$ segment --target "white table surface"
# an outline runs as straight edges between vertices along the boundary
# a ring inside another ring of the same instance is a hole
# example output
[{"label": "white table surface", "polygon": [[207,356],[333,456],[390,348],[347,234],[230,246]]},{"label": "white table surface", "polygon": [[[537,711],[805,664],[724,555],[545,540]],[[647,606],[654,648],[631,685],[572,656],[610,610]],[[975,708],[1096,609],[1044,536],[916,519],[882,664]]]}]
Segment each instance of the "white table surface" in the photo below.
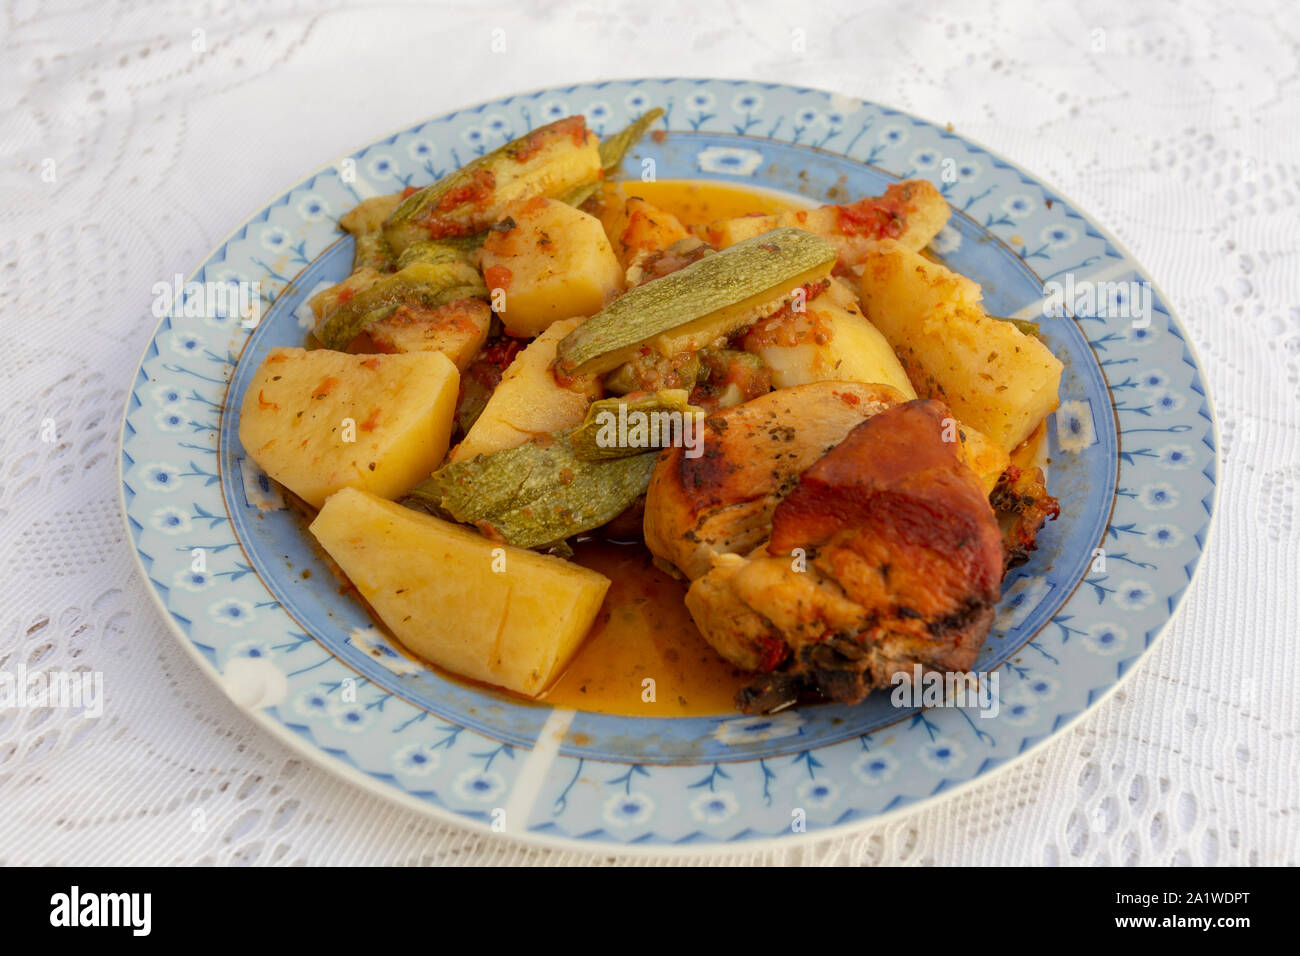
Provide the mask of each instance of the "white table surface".
[{"label": "white table surface", "polygon": [[[0,273],[6,360],[0,400],[0,666],[102,670],[107,704],[98,721],[67,711],[0,710],[0,864],[609,862],[617,858],[525,849],[422,817],[339,781],[260,731],[187,659],[150,603],[121,526],[116,469],[121,411],[133,368],[152,331],[152,283],[191,271],[225,235],[277,191],[329,159],[412,122],[473,102],[546,85],[638,75],[744,77],[838,90],[947,124],[1031,170],[1111,228],[1168,294],[1204,360],[1221,429],[1222,481],[1216,528],[1199,578],[1163,640],[1116,696],[1012,770],[946,800],[846,839],[724,861],[975,864],[1300,863],[1300,614],[1300,8],[1294,3],[1098,3],[1081,13],[1072,2],[782,3],[688,0],[505,3],[152,3],[6,2],[0,70]],[[60,445],[38,440],[45,418],[62,423]],[[489,54],[493,30],[505,30],[506,56]]]}]

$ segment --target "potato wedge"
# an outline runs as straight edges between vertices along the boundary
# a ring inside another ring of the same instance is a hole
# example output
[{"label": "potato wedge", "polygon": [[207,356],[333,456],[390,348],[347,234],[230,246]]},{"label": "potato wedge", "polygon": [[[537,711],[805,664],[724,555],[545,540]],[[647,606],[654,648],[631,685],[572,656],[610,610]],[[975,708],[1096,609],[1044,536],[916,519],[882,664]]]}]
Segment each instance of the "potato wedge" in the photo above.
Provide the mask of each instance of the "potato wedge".
[{"label": "potato wedge", "polygon": [[742,341],[744,350],[760,357],[770,370],[773,386],[781,388],[821,381],[849,381],[892,385],[908,399],[916,399],[916,393],[888,341],[862,314],[852,291],[835,280],[828,291],[806,303],[806,310],[801,313],[788,310],[758,322],[748,331]]},{"label": "potato wedge", "polygon": [[572,376],[563,386],[555,377],[553,369],[558,341],[584,321],[580,316],[557,321],[516,356],[506,370],[483,410],[465,437],[451,452],[450,459],[456,461],[515,447],[539,436],[581,423],[591,401],[600,397],[602,391],[599,376]]},{"label": "potato wedge", "polygon": [[460,377],[455,365],[438,351],[398,355],[354,355],[323,349],[274,348],[253,376],[243,400],[238,434],[243,447],[268,475],[316,508],[341,487],[357,487],[385,498],[395,498],[428,476],[444,457],[450,437]]},{"label": "potato wedge", "polygon": [[1062,364],[1040,340],[1024,334],[1012,324],[987,316],[979,304],[979,285],[888,239],[874,248],[865,258],[860,295],[865,315],[888,339],[919,396],[943,400],[959,420],[976,428],[1007,453],[1020,444],[1057,405]]},{"label": "potato wedge", "polygon": [[620,204],[616,200],[609,207],[601,220],[617,258],[625,270],[640,254],[665,250],[674,243],[687,237],[689,233],[676,216],[635,195]]},{"label": "potato wedge", "polygon": [[506,213],[515,225],[506,231],[493,231],[484,243],[481,260],[484,276],[496,304],[504,291],[503,307],[497,309],[507,333],[517,337],[533,337],[546,330],[555,319],[594,315],[622,289],[623,271],[598,219],[562,202],[539,197],[508,207]]},{"label": "potato wedge", "polygon": [[582,642],[600,610],[610,580],[598,573],[564,560],[493,542],[468,529],[403,507],[360,490],[346,488],[329,498],[309,529],[396,638],[410,651],[456,674],[533,697],[543,691],[558,677]]}]

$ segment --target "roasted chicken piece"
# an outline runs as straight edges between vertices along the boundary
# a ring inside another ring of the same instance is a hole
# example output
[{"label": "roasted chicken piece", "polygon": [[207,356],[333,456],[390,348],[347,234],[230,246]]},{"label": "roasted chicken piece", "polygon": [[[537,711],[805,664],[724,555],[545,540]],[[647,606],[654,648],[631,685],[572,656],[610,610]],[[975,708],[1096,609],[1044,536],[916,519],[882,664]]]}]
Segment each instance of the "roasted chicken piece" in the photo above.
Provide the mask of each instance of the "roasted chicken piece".
[{"label": "roasted chicken piece", "polygon": [[855,426],[903,399],[891,386],[841,382],[819,382],[775,391],[706,417],[702,456],[691,458],[683,447],[668,448],[660,455],[648,488],[644,529],[645,541],[660,567],[693,580],[708,571],[712,555],[749,552],[769,536],[774,508],[797,483],[801,472],[840,442]]},{"label": "roasted chicken piece", "polygon": [[1002,535],[977,476],[960,460],[957,443],[942,440],[949,410],[939,402],[918,400],[889,407],[853,428],[845,439],[801,472],[796,484],[772,510],[770,540],[747,555],[725,554],[712,558],[711,569],[692,584],[686,600],[698,627],[713,647],[740,667],[767,673],[739,695],[738,704],[746,712],[771,712],[812,693],[849,704],[859,702],[875,687],[888,686],[895,672],[911,673],[914,664],[942,671],[969,671],[991,625],[1003,573]]},{"label": "roasted chicken piece", "polygon": [[1058,500],[1047,493],[1043,472],[1039,467],[1025,468],[1010,464],[1001,475],[990,496],[990,503],[996,511],[1003,537],[1004,573],[1029,561],[1029,552],[1037,550],[1037,534],[1049,518],[1053,520],[1061,513]]}]

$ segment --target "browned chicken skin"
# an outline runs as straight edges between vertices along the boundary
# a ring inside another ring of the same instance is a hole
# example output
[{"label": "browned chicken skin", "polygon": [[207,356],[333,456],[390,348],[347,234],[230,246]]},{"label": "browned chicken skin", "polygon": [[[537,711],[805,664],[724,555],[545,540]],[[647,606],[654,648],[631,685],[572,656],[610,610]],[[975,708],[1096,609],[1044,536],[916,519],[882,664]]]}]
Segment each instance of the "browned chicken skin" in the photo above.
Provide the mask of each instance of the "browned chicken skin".
[{"label": "browned chicken skin", "polygon": [[890,407],[853,428],[845,439],[802,471],[796,486],[772,509],[770,540],[744,557],[734,553],[712,558],[711,569],[692,584],[686,600],[703,635],[722,655],[742,667],[769,673],[741,692],[738,704],[748,712],[777,710],[809,692],[853,704],[876,687],[889,685],[894,672],[911,673],[914,664],[945,671],[968,671],[989,630],[1000,591],[1003,563],[1002,534],[976,476],[961,462],[956,445],[942,440],[948,409],[935,401],[914,401]]},{"label": "browned chicken skin", "polygon": [[706,417],[703,455],[691,459],[680,446],[662,452],[648,488],[644,529],[645,542],[661,567],[694,580],[709,570],[712,555],[748,552],[769,537],[772,513],[780,499],[795,486],[802,471],[843,440],[854,426],[902,400],[903,396],[890,386],[842,382],[819,382],[775,391]]},{"label": "browned chicken skin", "polygon": [[996,510],[1003,535],[1004,573],[1027,562],[1030,552],[1037,549],[1037,535],[1047,520],[1054,520],[1061,513],[1057,499],[1047,493],[1043,471],[1036,467],[1023,469],[1012,464],[1004,471],[990,495],[990,503]]}]

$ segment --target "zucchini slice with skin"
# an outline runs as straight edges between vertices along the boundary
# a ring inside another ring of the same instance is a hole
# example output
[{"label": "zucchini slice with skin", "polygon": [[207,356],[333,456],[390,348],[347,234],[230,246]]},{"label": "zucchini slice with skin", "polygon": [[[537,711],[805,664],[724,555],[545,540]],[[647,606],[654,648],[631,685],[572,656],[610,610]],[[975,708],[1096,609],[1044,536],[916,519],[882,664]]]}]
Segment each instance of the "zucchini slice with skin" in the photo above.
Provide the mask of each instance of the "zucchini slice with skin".
[{"label": "zucchini slice with skin", "polygon": [[599,180],[602,174],[597,137],[587,129],[583,116],[573,116],[545,125],[482,156],[406,198],[387,218],[382,229],[393,251],[399,256],[410,244],[421,239],[438,239],[474,235],[503,218],[505,207],[512,201],[539,196],[558,198]]},{"label": "zucchini slice with skin", "polygon": [[386,239],[381,231],[357,232],[354,237],[355,243],[352,268],[354,272],[362,267],[368,267],[381,272],[387,271],[393,264],[393,258]]},{"label": "zucchini slice with skin", "polygon": [[487,297],[487,289],[477,269],[462,259],[439,263],[416,262],[349,298],[326,316],[317,333],[323,345],[330,349],[345,350],[355,337],[368,326],[390,315],[403,303],[416,302],[431,309],[464,298]]},{"label": "zucchini slice with skin", "polygon": [[656,107],[646,112],[622,130],[613,134],[601,141],[598,149],[603,170],[606,175],[616,172],[630,148],[643,137],[653,123],[664,115],[664,109]]},{"label": "zucchini slice with skin", "polygon": [[676,439],[688,441],[687,429],[698,429],[702,441],[704,410],[689,403],[689,393],[684,389],[665,389],[636,398],[609,398],[596,400],[589,407],[584,421],[570,433],[569,439],[578,457],[584,460],[602,460],[641,454],[647,450],[667,447]]},{"label": "zucchini slice with skin", "polygon": [[557,348],[557,369],[566,374],[606,373],[631,359],[643,344],[666,356],[703,347],[750,324],[764,306],[777,305],[797,288],[826,277],[837,260],[835,247],[825,240],[798,229],[785,226],[743,241],[667,275],[630,290],[565,337]]},{"label": "zucchini slice with skin", "polygon": [[549,548],[577,534],[602,526],[632,505],[647,489],[658,451],[596,461],[580,459],[569,441],[570,428],[540,440],[445,466],[410,491],[402,503],[475,526],[487,536],[523,548]]},{"label": "zucchini slice with skin", "polygon": [[437,264],[463,260],[475,265],[477,256],[488,233],[484,232],[465,237],[452,237],[436,240],[421,240],[413,243],[406,248],[397,259],[396,263],[399,270],[417,262]]}]

